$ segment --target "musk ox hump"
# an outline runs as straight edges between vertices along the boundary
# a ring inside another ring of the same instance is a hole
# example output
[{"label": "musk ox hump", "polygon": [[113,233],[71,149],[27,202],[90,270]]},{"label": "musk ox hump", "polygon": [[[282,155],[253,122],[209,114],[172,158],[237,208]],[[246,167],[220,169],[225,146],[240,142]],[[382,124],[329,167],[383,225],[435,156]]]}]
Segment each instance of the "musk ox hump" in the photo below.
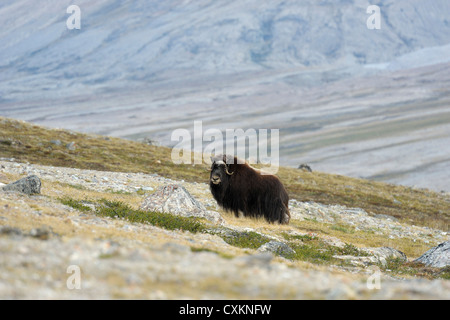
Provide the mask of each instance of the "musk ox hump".
[{"label": "musk ox hump", "polygon": [[228,164],[226,165],[235,164],[244,164],[247,162],[235,156],[227,154],[217,154],[219,155],[214,155],[210,157],[211,161],[211,164],[214,163],[221,165],[219,164]]}]

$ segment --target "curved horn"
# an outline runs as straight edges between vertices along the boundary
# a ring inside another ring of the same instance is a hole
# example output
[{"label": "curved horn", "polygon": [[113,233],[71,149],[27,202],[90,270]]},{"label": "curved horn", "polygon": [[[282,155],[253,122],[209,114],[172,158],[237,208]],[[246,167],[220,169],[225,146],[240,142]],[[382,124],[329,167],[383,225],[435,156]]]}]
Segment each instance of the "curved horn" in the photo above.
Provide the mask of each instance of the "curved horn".
[{"label": "curved horn", "polygon": [[233,172],[230,173],[228,170],[228,167],[229,166],[225,165],[225,171],[228,175],[232,175],[235,173]]}]

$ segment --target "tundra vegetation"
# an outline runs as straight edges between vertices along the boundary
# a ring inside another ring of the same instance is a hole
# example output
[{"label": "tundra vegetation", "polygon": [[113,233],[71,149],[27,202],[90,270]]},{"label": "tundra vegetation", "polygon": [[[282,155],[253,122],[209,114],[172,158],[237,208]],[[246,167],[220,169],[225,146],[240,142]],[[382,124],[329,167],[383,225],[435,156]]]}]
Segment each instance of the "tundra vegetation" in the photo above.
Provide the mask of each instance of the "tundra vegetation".
[{"label": "tundra vegetation", "polygon": [[[174,164],[171,160],[171,149],[166,147],[150,145],[130,140],[78,133],[66,130],[50,129],[24,122],[0,117],[0,153],[2,158],[13,158],[20,162],[26,162],[46,165],[105,171],[155,173],[165,177],[192,182],[207,182],[209,165],[205,164],[199,165]],[[361,208],[372,214],[385,214],[409,223],[448,231],[450,223],[450,204],[445,195],[425,189],[420,189],[320,172],[307,172],[293,168],[281,167],[277,175],[286,187],[290,198],[302,201],[312,201],[325,204],[336,204]],[[70,150],[65,146],[72,142],[76,144],[76,150]],[[60,144],[52,143],[59,140]]]},{"label": "tundra vegetation", "polygon": [[[142,211],[138,209],[147,191],[140,189],[133,192],[118,192],[111,189],[95,191],[76,184],[55,182],[45,184],[43,196],[72,208],[82,214],[152,226],[176,232],[187,231],[193,234],[218,236],[234,249],[224,250],[206,245],[202,246],[196,245],[190,246],[193,252],[213,252],[225,258],[230,258],[243,253],[249,253],[272,241],[275,236],[282,239],[292,250],[278,259],[288,259],[293,267],[305,263],[311,268],[325,266],[351,267],[348,261],[337,258],[341,256],[352,256],[364,259],[369,254],[362,248],[390,246],[402,251],[411,259],[419,256],[430,248],[430,244],[420,239],[401,238],[387,239],[386,235],[359,229],[348,224],[328,223],[311,219],[300,220],[292,219],[289,225],[270,224],[264,219],[237,218],[233,215],[222,212],[226,225],[217,225],[203,219],[179,217],[168,213]],[[197,165],[174,165],[171,161],[169,148],[109,137],[90,135],[55,129],[50,129],[11,119],[0,118],[0,154],[2,158],[14,158],[16,162],[105,171],[155,174],[180,181],[208,184],[209,174],[207,164]],[[284,185],[291,199],[328,204],[339,204],[354,208],[362,208],[371,215],[384,215],[406,224],[433,228],[448,232],[450,216],[450,203],[447,195],[430,191],[318,172],[308,172],[294,168],[281,167],[277,175]],[[437,269],[392,258],[378,266],[381,270],[400,277],[449,278],[448,269]],[[31,229],[31,223],[18,219],[13,223],[26,229]],[[67,225],[54,225],[58,233],[65,234]],[[3,173],[4,180],[12,181],[21,177]],[[109,229],[102,237],[114,239],[115,233]],[[344,245],[337,246],[328,239],[338,238]],[[45,210],[32,202],[36,210]],[[241,231],[226,226],[237,226]]]}]

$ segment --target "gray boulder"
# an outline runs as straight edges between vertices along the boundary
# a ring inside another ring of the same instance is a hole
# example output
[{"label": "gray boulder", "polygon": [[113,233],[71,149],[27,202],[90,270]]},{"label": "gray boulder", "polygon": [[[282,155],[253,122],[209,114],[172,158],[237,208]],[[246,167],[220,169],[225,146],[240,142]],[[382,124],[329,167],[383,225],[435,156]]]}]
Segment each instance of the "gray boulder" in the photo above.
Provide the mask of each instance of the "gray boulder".
[{"label": "gray boulder", "polygon": [[450,240],[442,243],[437,246],[432,248],[423,254],[422,256],[415,260],[415,262],[419,262],[431,267],[441,268],[445,267],[450,266]]},{"label": "gray boulder", "polygon": [[169,213],[181,216],[204,218],[215,223],[223,223],[224,221],[218,212],[208,210],[189,193],[182,185],[170,184],[159,188],[152,194],[145,199],[141,205],[140,209],[146,211],[152,211]]},{"label": "gray boulder", "polygon": [[13,191],[22,193],[30,195],[33,194],[40,194],[41,184],[41,182],[39,178],[35,175],[31,175],[14,182],[1,187],[3,191]]}]

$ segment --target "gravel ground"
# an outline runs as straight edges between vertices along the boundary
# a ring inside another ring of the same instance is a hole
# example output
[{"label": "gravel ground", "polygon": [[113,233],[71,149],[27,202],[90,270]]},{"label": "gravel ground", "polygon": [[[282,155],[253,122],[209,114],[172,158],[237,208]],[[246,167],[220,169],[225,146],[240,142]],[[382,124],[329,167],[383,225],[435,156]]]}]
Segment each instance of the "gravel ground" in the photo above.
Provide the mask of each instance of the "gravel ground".
[{"label": "gravel ground", "polygon": [[[346,270],[333,266],[319,266],[304,262],[294,262],[263,252],[231,246],[218,236],[209,234],[167,230],[148,225],[101,217],[88,213],[83,213],[62,204],[57,199],[58,195],[64,195],[67,191],[104,193],[111,196],[123,193],[135,195],[137,191],[150,193],[161,186],[172,183],[179,183],[209,210],[217,210],[206,184],[175,181],[154,175],[94,171],[24,164],[3,160],[0,164],[0,182],[8,183],[27,175],[35,174],[42,179],[42,194],[30,196],[9,192],[0,192],[0,299],[104,299],[133,298],[158,299],[354,299],[450,299],[450,282],[446,280],[430,280],[419,278],[399,279],[380,272],[376,266]],[[413,238],[430,243],[430,247],[450,239],[443,231],[403,224],[385,216],[371,216],[362,209],[290,201],[292,219],[300,221],[307,219],[348,225],[363,231],[377,232],[396,238]],[[244,228],[224,222],[226,226],[238,230]],[[342,244],[341,240],[329,238],[337,245]]]}]

